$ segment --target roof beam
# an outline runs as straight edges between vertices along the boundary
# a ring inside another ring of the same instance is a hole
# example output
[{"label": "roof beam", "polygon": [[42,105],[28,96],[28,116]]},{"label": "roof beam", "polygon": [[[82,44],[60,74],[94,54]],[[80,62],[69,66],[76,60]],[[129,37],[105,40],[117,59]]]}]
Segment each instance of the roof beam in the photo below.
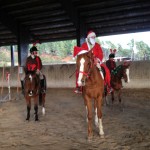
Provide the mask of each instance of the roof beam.
[{"label": "roof beam", "polygon": [[123,33],[135,32],[140,31],[138,32],[147,31],[149,29],[150,31],[150,22],[148,23],[138,23],[134,24],[122,25],[116,25],[109,27],[97,27],[93,29],[98,32],[95,33],[98,33],[96,34],[100,36],[104,35],[102,36],[107,35],[112,35],[116,34],[120,32],[120,34]]},{"label": "roof beam", "polygon": [[1,23],[5,26],[10,30],[11,30],[13,34],[17,37],[18,35],[18,28],[17,30],[18,26],[18,22],[15,21],[12,17],[7,14],[7,12],[6,12],[2,9],[0,9],[0,17]]},{"label": "roof beam", "polygon": [[130,19],[138,17],[142,17],[144,19],[145,17],[150,15],[150,11],[149,11],[150,9],[144,9],[146,10],[137,11],[139,12],[133,11],[130,12],[130,11],[122,13],[122,14],[120,13],[108,14],[101,16],[90,17],[86,19],[86,23],[90,24],[88,23],[100,22],[104,21],[107,22],[105,21],[117,20],[115,21],[122,19]]},{"label": "roof beam", "polygon": [[46,4],[42,4],[37,6],[33,6],[33,4],[27,8],[22,9],[20,8],[17,9],[9,12],[9,14],[16,16],[22,16],[23,14],[26,15],[27,14],[31,14],[37,12],[37,13],[40,12],[47,10],[52,10],[60,8],[62,6],[58,3],[53,3],[50,5]]},{"label": "roof beam", "polygon": [[66,28],[62,27],[64,28],[57,28],[51,29],[47,29],[35,31],[34,32],[35,35],[41,35],[52,34],[66,32],[75,31],[77,30],[73,27],[64,27]]},{"label": "roof beam", "polygon": [[65,0],[59,0],[61,3],[63,8],[63,10],[64,8],[67,13],[69,17],[74,24],[77,29],[79,26],[79,20],[77,14],[78,14],[76,9],[74,7],[72,3],[72,1],[68,0],[63,1]]},{"label": "roof beam", "polygon": [[72,23],[67,20],[68,21],[60,21],[53,23],[54,22],[50,22],[47,24],[48,23],[36,24],[29,27],[31,31],[33,31],[45,29],[59,28],[64,27],[69,27],[73,26],[73,23]]},{"label": "roof beam", "polygon": [[56,16],[48,18],[44,18],[40,20],[39,19],[35,19],[28,21],[23,22],[22,24],[27,25],[32,25],[36,24],[34,25],[38,24],[51,22],[55,22],[60,21],[69,20],[69,17],[65,16],[67,15],[61,15],[63,16],[54,17]]},{"label": "roof beam", "polygon": [[105,8],[99,9],[101,10],[97,9],[87,11],[83,11],[81,12],[81,16],[87,17],[88,15],[88,17],[91,16],[96,16],[100,15],[109,14],[110,12],[110,14],[114,13],[113,14],[117,12],[120,13],[131,11],[135,11],[137,12],[141,9],[146,9],[150,7],[150,2],[144,2],[146,3],[141,2],[137,2],[139,3],[129,4],[117,6],[108,7],[107,9]]},{"label": "roof beam", "polygon": [[100,28],[106,27],[110,27],[115,25],[119,26],[117,25],[126,25],[130,24],[143,23],[150,22],[150,18],[148,14],[147,16],[139,16],[135,18],[134,17],[129,19],[129,18],[118,19],[117,22],[114,18],[113,20],[101,21],[96,23],[92,23],[88,24],[88,26],[93,27],[102,27]]}]

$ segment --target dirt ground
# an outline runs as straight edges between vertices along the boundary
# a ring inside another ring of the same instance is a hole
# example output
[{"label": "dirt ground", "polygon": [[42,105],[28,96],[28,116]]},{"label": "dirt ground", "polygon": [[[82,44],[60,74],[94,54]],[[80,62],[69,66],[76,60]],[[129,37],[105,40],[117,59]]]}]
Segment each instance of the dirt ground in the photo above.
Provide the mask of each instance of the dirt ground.
[{"label": "dirt ground", "polygon": [[26,104],[24,98],[21,96],[17,95],[15,90],[12,91],[12,101],[0,103],[0,150],[150,150],[150,89],[136,90],[123,89],[123,101],[124,111],[120,111],[120,107],[118,106],[118,102],[116,99],[113,109],[111,105],[108,107],[103,105],[103,125],[105,134],[105,138],[100,138],[98,134],[98,129],[93,125],[94,135],[92,141],[87,141],[87,125],[85,115],[85,109],[83,101],[82,96],[73,93],[73,89],[48,89],[46,99],[46,115],[42,117],[41,106],[39,109],[39,122],[34,122],[33,106],[32,102],[32,109],[30,121],[28,122],[25,120],[26,116]]}]

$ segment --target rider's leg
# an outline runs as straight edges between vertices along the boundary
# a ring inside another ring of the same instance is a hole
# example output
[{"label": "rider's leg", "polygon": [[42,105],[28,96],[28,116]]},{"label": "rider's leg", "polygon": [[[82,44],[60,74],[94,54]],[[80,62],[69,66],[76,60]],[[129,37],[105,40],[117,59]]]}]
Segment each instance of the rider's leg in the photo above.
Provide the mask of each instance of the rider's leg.
[{"label": "rider's leg", "polygon": [[110,83],[111,77],[110,72],[107,66],[103,64],[100,65],[104,68],[105,72],[105,76],[104,80],[107,88],[107,92],[110,93],[113,91],[113,90]]},{"label": "rider's leg", "polygon": [[97,63],[96,65],[100,72],[102,79],[104,79],[104,74],[101,67],[100,63]]},{"label": "rider's leg", "polygon": [[22,93],[23,95],[25,91],[24,90],[24,82],[25,74],[23,73],[20,74],[20,78],[21,84]]},{"label": "rider's leg", "polygon": [[41,71],[39,72],[40,82],[41,92],[44,93],[46,92],[46,85],[44,77]]}]

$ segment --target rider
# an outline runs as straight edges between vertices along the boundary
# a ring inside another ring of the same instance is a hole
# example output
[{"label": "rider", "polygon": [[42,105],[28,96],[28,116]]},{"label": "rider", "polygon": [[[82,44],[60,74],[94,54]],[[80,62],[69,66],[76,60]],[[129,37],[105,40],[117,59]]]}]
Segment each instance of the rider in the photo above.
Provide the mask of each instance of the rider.
[{"label": "rider", "polygon": [[[105,79],[105,84],[107,84],[108,86],[109,93],[111,89],[110,86],[110,74],[107,68],[103,63],[102,65],[103,56],[103,52],[101,47],[100,44],[96,43],[96,36],[95,32],[91,31],[89,31],[87,35],[86,41],[82,44],[81,48],[78,48],[77,50],[77,47],[75,47],[74,52],[74,57],[80,53],[80,49],[81,49],[82,52],[83,49],[88,51],[92,50],[93,53],[95,58],[94,61],[96,65],[99,69],[102,76],[103,76],[101,66],[105,66],[103,68],[105,69],[106,75],[104,81]],[[76,90],[73,92],[77,93],[81,93],[81,87],[78,86],[77,81],[76,83]],[[76,81],[78,77],[78,74],[80,73],[76,72]]]},{"label": "rider", "polygon": [[[41,71],[42,67],[42,62],[39,56],[37,56],[37,51],[38,51],[36,47],[37,46],[34,46],[30,48],[30,56],[27,57],[25,67],[25,72],[27,73],[29,71],[36,71],[36,74],[39,75],[40,81],[41,92],[45,92],[45,84],[44,77]],[[24,81],[23,83],[25,75],[23,76],[22,76],[21,80],[22,90],[24,93]]]},{"label": "rider", "polygon": [[112,69],[113,71],[116,67],[116,64],[115,59],[114,61],[116,49],[115,48],[112,53],[112,50],[113,49],[110,49],[111,53],[109,54],[109,58],[106,62],[106,66],[107,66],[110,72],[111,75]]}]

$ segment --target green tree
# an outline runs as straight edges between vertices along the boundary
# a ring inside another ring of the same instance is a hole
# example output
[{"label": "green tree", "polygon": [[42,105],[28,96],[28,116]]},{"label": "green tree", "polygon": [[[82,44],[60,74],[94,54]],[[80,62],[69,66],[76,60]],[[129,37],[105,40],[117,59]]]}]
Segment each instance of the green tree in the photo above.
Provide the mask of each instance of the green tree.
[{"label": "green tree", "polygon": [[135,58],[135,42],[133,38],[127,45],[130,47],[131,53],[131,60],[134,60]]},{"label": "green tree", "polygon": [[150,58],[150,48],[147,44],[142,41],[138,42],[136,42],[136,46],[137,50],[138,50],[137,55],[139,58],[140,59],[146,60]]}]

